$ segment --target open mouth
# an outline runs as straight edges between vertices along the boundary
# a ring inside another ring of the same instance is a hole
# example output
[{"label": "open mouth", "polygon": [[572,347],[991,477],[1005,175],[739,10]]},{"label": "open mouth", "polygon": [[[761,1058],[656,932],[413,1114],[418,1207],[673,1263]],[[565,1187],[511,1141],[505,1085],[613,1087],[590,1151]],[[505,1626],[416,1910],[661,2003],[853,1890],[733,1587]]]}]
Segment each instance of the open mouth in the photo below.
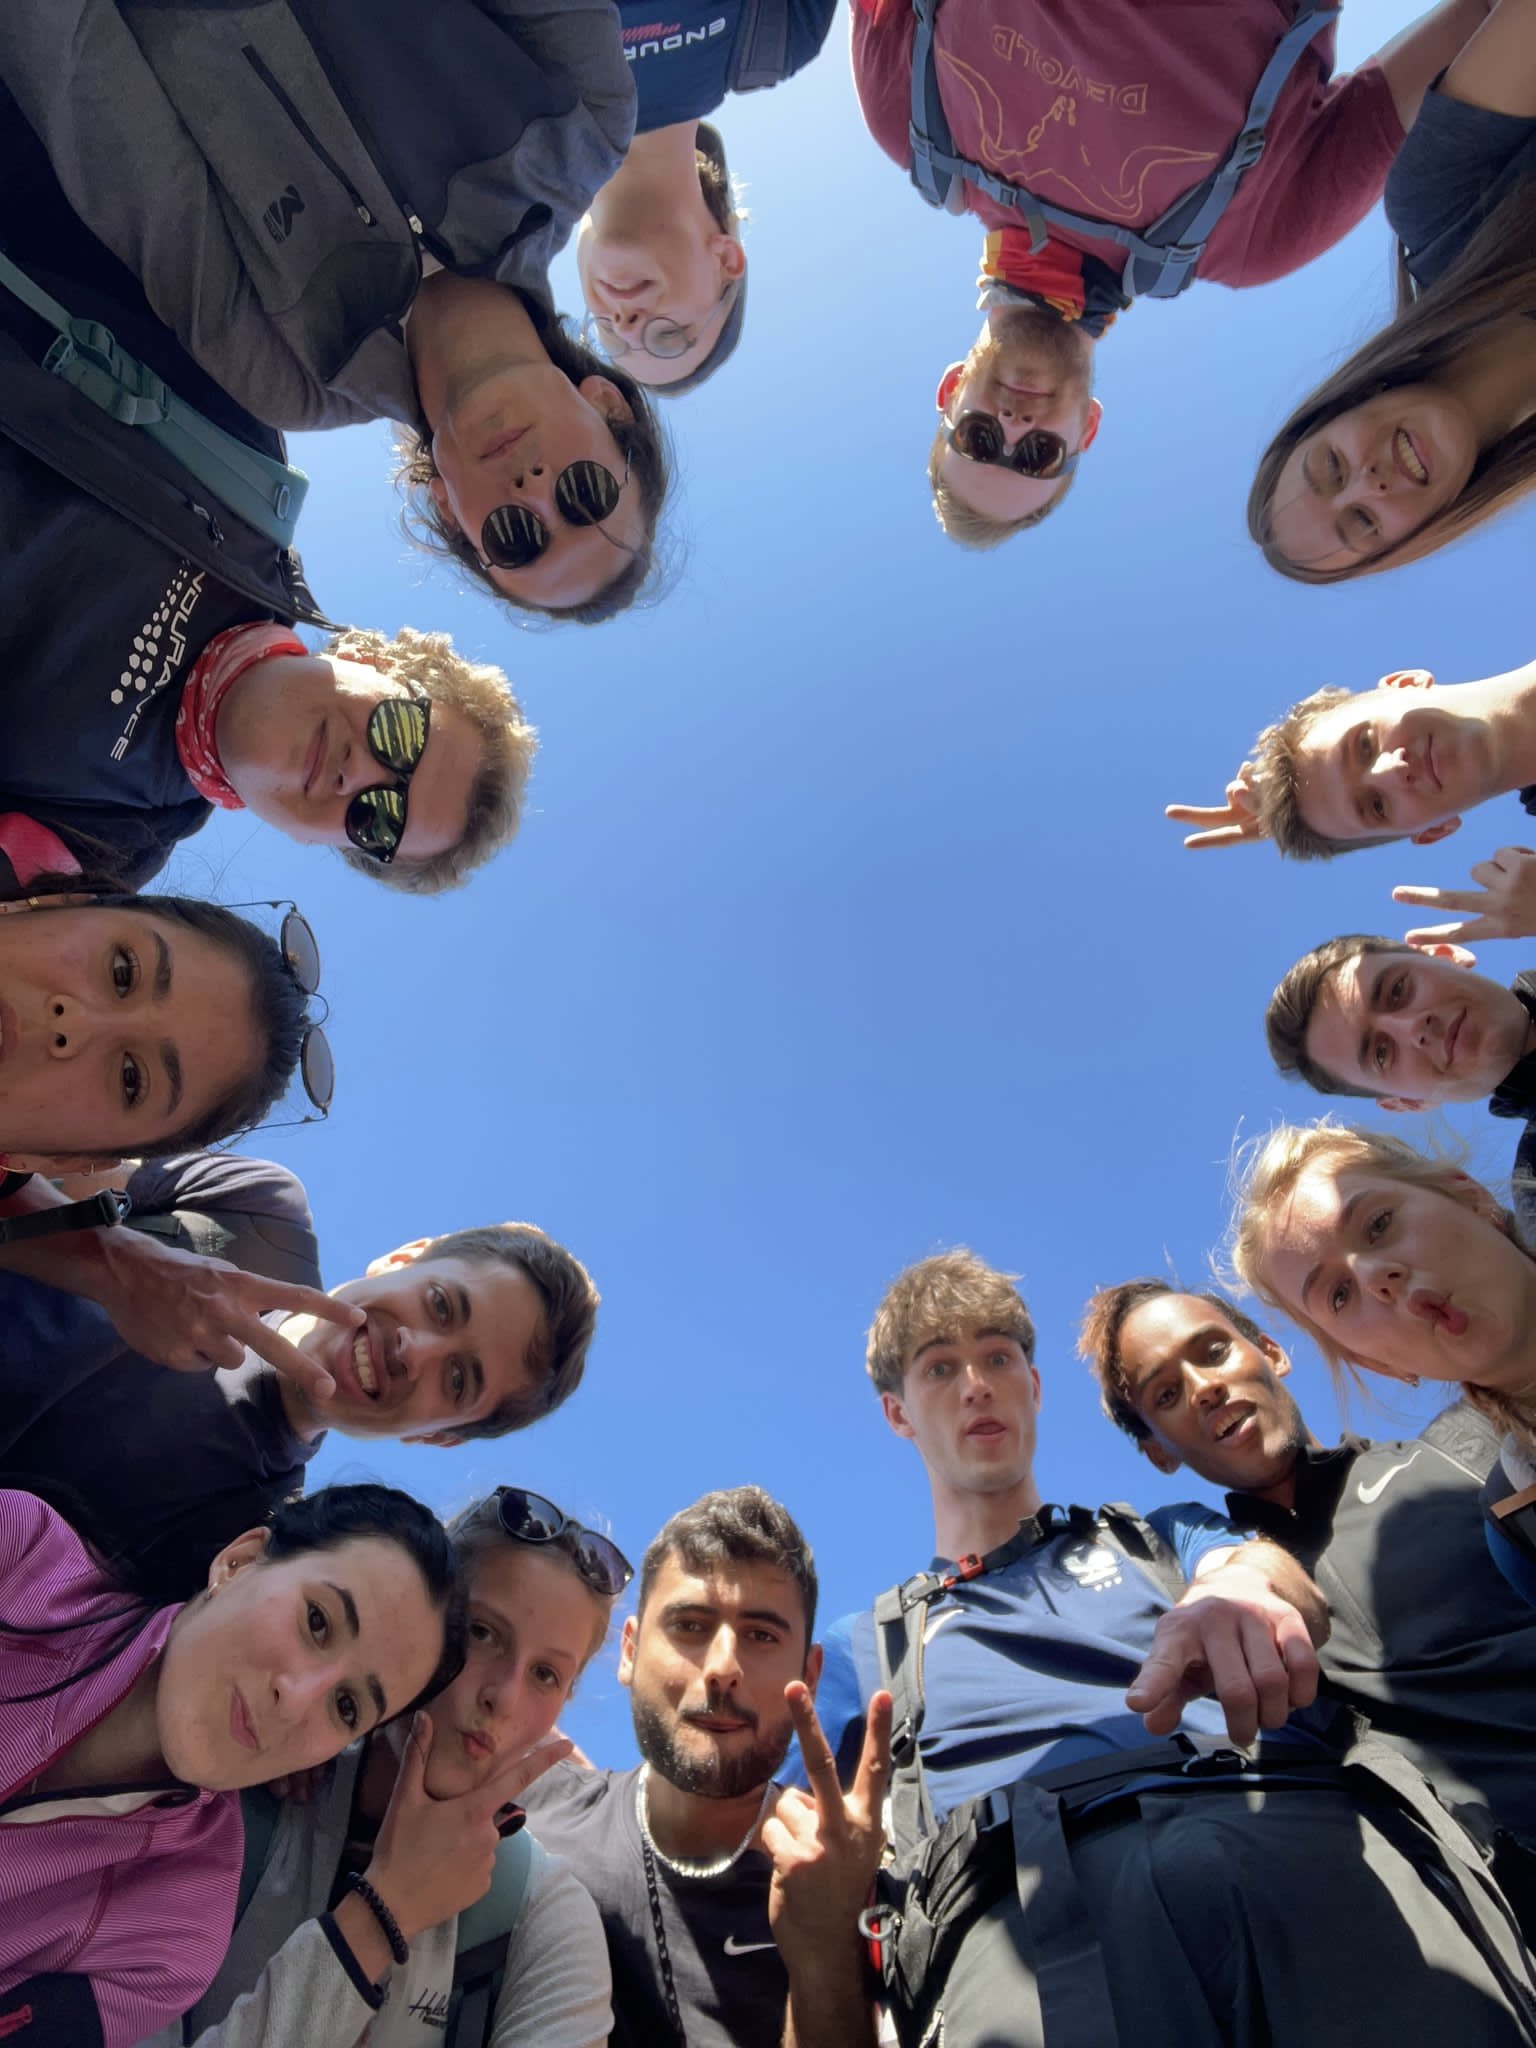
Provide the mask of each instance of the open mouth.
[{"label": "open mouth", "polygon": [[1410,482],[1420,486],[1428,484],[1430,473],[1407,430],[1399,427],[1394,434],[1393,441],[1394,458],[1400,471]]},{"label": "open mouth", "polygon": [[351,1363],[360,1391],[369,1399],[376,1402],[379,1398],[382,1376],[380,1365],[375,1351],[371,1323],[366,1323],[355,1334],[351,1343]]},{"label": "open mouth", "polygon": [[1444,1046],[1444,1071],[1449,1072],[1452,1066],[1455,1053],[1467,1014],[1466,1008],[1452,1022],[1447,1031]]},{"label": "open mouth", "polygon": [[1227,1442],[1246,1426],[1254,1417],[1255,1412],[1251,1405],[1243,1404],[1224,1413],[1212,1430],[1213,1441],[1219,1444]]},{"label": "open mouth", "polygon": [[988,1419],[973,1423],[965,1433],[968,1438],[992,1439],[1004,1435],[1004,1427],[999,1421]]}]

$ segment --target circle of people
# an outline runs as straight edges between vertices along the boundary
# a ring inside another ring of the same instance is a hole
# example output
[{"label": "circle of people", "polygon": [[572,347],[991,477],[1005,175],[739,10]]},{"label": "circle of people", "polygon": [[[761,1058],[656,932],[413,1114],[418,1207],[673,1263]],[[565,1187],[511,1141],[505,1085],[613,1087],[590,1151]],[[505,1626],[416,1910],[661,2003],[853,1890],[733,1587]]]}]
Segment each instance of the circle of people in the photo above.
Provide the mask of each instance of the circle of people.
[{"label": "circle of people", "polygon": [[[727,367],[747,320],[747,255],[718,112],[730,94],[780,86],[822,49],[832,0],[621,1],[15,0],[0,12],[0,509],[10,690],[0,717],[0,2035],[30,2048],[406,2048],[593,2048],[596,2042],[1070,2048],[1536,2043],[1536,1795],[1522,1740],[1536,1657],[1536,977],[1489,981],[1461,940],[1536,935],[1536,851],[1508,845],[1472,868],[1470,889],[1395,892],[1444,924],[1330,939],[1287,971],[1266,1017],[1280,1071],[1404,1114],[1475,1100],[1524,1123],[1511,1207],[1453,1163],[1335,1117],[1273,1131],[1250,1156],[1229,1233],[1233,1283],[1310,1337],[1335,1370],[1444,1382],[1460,1396],[1416,1439],[1320,1443],[1290,1393],[1281,1342],[1229,1294],[1136,1277],[1095,1294],[1080,1334],[1107,1415],[1156,1466],[1225,1488],[1229,1508],[1056,1508],[1037,1489],[1035,1327],[1011,1277],[956,1249],[903,1271],[872,1315],[866,1365],[888,1427],[917,1447],[934,1500],[934,1561],[817,1639],[813,1553],[787,1510],[755,1486],[704,1495],[648,1545],[618,1647],[641,1766],[596,1768],[556,1728],[633,1575],[618,1545],[533,1491],[503,1485],[450,1523],[385,1485],[301,1487],[324,1432],[450,1446],[531,1426],[578,1391],[599,1302],[584,1266],[531,1223],[410,1241],[327,1293],[301,1187],[224,1143],[331,1100],[316,937],[298,909],[138,893],[217,806],[336,850],[363,877],[421,894],[456,886],[515,836],[536,739],[503,676],[432,631],[337,628],[309,592],[294,541],[308,491],[283,432],[391,420],[406,532],[515,610],[597,625],[652,589],[670,479],[663,411]],[[1401,254],[1396,315],[1294,408],[1256,469],[1247,525],[1271,567],[1306,584],[1387,572],[1461,538],[1536,482],[1536,0],[1443,0],[1348,77],[1331,73],[1337,8],[1259,0],[852,0],[851,61],[865,123],[928,204],[980,221],[979,337],[939,378],[926,484],[949,540],[990,550],[1092,490],[1095,354],[1138,300],[1277,279],[1331,247],[1382,197]],[[1506,790],[1536,812],[1536,663],[1449,686],[1418,670],[1306,697],[1264,730],[1216,805],[1170,805],[1195,848],[1262,840],[1306,860],[1393,838],[1428,845]],[[556,311],[547,268],[574,231],[584,318]],[[82,605],[79,561],[111,564]]]}]

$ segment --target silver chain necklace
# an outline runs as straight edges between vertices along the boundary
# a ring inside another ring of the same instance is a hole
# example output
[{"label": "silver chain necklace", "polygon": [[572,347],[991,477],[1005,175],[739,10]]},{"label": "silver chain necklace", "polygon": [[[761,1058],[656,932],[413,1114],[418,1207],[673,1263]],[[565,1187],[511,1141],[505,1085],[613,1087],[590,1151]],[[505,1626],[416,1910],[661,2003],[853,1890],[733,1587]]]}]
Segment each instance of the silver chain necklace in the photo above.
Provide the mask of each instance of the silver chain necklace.
[{"label": "silver chain necklace", "polygon": [[712,1879],[723,1875],[733,1867],[750,1846],[762,1822],[775,1787],[771,1778],[765,1786],[757,1814],[736,1848],[722,1858],[706,1863],[669,1856],[655,1841],[650,1828],[647,1787],[650,1771],[649,1763],[641,1766],[636,1785],[636,1817],[642,1840],[659,1862],[676,1875],[691,1879]]}]

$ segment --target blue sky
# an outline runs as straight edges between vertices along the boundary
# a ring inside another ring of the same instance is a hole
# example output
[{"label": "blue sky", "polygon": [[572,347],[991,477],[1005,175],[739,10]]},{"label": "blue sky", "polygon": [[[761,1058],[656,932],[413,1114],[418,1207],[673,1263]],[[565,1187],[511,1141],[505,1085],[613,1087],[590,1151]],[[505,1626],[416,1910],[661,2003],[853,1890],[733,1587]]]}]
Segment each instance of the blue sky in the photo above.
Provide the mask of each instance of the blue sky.
[{"label": "blue sky", "polygon": [[[522,630],[399,537],[382,433],[356,429],[295,444],[314,481],[300,541],[320,604],[356,625],[432,627],[507,669],[543,738],[529,816],[517,845],[455,897],[401,899],[239,817],[220,817],[177,856],[166,883],[229,900],[293,894],[320,933],[340,1081],[330,1124],[258,1137],[308,1184],[332,1285],[412,1236],[509,1217],[538,1220],[585,1258],[606,1298],[584,1388],[534,1432],[453,1452],[328,1442],[312,1479],[382,1474],[446,1511],[501,1481],[530,1485],[609,1527],[635,1560],[665,1517],[709,1487],[757,1480],[789,1504],[817,1548],[828,1620],[928,1559],[929,1501],[915,1454],[886,1431],[862,1368],[863,1332],[885,1285],[908,1260],[960,1241],[1020,1275],[1038,1324],[1045,1396],[1039,1472],[1047,1498],[1157,1502],[1202,1490],[1161,1479],[1102,1420],[1072,1344],[1090,1289],[1149,1269],[1198,1278],[1222,1227],[1232,1141],[1315,1105],[1269,1069],[1260,1019],[1273,982],[1304,948],[1343,929],[1407,929],[1395,882],[1458,882],[1472,861],[1532,830],[1512,797],[1486,808],[1443,848],[1385,849],[1309,870],[1257,849],[1186,855],[1161,806],[1216,797],[1259,725],[1307,690],[1421,664],[1448,681],[1498,672],[1536,653],[1513,600],[1530,572],[1528,513],[1420,566],[1332,590],[1277,579],[1246,540],[1241,513],[1255,458],[1292,401],[1387,312],[1390,245],[1380,214],[1301,276],[1240,296],[1212,286],[1127,314],[1099,348],[1104,428],[1061,515],[991,555],[956,551],[933,524],[922,473],[939,373],[974,339],[978,225],[929,212],[861,128],[839,23],[821,60],[787,87],[729,105],[721,124],[750,209],[751,317],[730,368],[667,412],[677,445],[673,589],[660,605],[598,629]],[[566,1722],[599,1762],[631,1761],[628,1711],[606,1655]],[[1350,0],[1340,64],[1378,47],[1410,10]],[[1458,1113],[1476,1168],[1506,1172],[1515,1134],[1476,1108]],[[1336,1426],[1327,1375],[1298,1338],[1296,1391],[1320,1435]],[[1399,1395],[1359,1421],[1379,1436],[1413,1430],[1417,1412]],[[1506,943],[1482,955],[1504,977],[1529,957]],[[577,303],[570,257],[555,272],[563,304]]]}]

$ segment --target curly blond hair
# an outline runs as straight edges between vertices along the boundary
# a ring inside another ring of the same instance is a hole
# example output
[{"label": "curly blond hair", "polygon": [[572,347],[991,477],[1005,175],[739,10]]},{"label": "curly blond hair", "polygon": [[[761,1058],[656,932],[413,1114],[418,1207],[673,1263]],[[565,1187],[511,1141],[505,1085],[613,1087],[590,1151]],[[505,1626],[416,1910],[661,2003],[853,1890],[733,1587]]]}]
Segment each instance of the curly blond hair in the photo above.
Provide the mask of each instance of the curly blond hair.
[{"label": "curly blond hair", "polygon": [[346,629],[326,643],[324,654],[365,663],[414,686],[430,703],[451,706],[469,722],[482,740],[481,762],[471,789],[464,831],[455,846],[419,862],[399,859],[385,865],[350,847],[341,853],[350,866],[380,883],[408,893],[433,894],[464,884],[470,873],[515,836],[537,741],[534,728],[525,720],[504,672],[493,665],[471,662],[455,652],[449,635],[403,627],[392,638],[371,629]]}]

